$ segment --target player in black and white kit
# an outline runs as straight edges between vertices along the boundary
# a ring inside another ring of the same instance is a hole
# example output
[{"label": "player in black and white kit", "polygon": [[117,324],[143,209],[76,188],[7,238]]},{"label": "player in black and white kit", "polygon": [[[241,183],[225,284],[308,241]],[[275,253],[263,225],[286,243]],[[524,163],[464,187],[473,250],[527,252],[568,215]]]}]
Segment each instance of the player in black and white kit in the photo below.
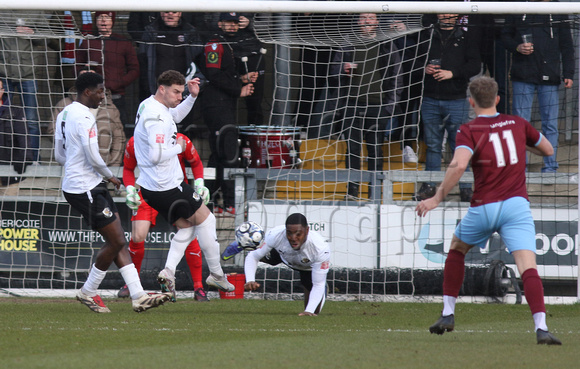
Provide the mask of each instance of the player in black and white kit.
[{"label": "player in black and white kit", "polygon": [[180,122],[191,110],[199,92],[199,79],[195,78],[187,82],[189,96],[183,101],[185,78],[181,73],[171,70],[162,73],[158,78],[156,93],[141,103],[138,110],[134,135],[135,154],[140,172],[139,177],[136,182],[140,187],[141,196],[147,203],[179,229],[171,241],[165,268],[159,273],[158,278],[162,290],[171,292],[175,300],[175,272],[178,264],[184,255],[185,249],[196,236],[207,262],[210,274],[206,280],[207,285],[226,291],[233,291],[236,287],[227,281],[220,264],[219,246],[217,238],[215,217],[205,205],[197,191],[184,181],[183,173],[177,156],[186,149],[186,141],[177,137],[176,122]]},{"label": "player in black and white kit", "polygon": [[84,73],[79,76],[75,84],[78,95],[77,101],[68,106],[57,116],[55,138],[55,158],[63,166],[65,171],[62,183],[63,195],[73,208],[80,212],[92,228],[100,233],[105,241],[98,253],[87,280],[77,294],[77,299],[93,311],[99,313],[106,313],[110,311],[96,292],[111,265],[114,261],[130,291],[133,309],[138,312],[159,306],[170,299],[171,295],[166,293],[148,295],[144,291],[137,272],[127,248],[122,227],[116,206],[107,189],[103,178],[112,183],[118,188],[121,183],[107,167],[99,153],[96,121],[89,109],[96,109],[105,97],[105,90],[102,76],[95,73]]},{"label": "player in black and white kit", "polygon": [[255,274],[259,260],[274,266],[282,263],[299,272],[305,295],[304,302],[305,310],[298,316],[315,316],[319,314],[325,302],[326,294],[326,279],[330,265],[330,248],[322,236],[318,233],[309,229],[306,217],[299,213],[293,213],[287,219],[285,225],[277,226],[266,233],[265,240],[261,248],[251,252],[246,256],[244,269],[246,277],[245,289],[253,291],[259,288],[260,284],[255,281]]}]

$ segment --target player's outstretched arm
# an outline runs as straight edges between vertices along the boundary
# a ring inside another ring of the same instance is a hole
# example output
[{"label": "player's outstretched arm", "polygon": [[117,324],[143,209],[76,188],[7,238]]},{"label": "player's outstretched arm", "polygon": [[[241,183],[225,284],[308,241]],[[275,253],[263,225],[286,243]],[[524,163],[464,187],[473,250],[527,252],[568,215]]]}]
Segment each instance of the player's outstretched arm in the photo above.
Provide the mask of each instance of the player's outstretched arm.
[{"label": "player's outstretched arm", "polygon": [[431,198],[422,201],[416,206],[416,211],[419,216],[425,216],[430,211],[436,208],[445,198],[451,190],[459,181],[465,171],[472,156],[471,151],[465,148],[458,147],[455,152],[452,160],[447,170],[443,181],[437,190],[436,194]]}]

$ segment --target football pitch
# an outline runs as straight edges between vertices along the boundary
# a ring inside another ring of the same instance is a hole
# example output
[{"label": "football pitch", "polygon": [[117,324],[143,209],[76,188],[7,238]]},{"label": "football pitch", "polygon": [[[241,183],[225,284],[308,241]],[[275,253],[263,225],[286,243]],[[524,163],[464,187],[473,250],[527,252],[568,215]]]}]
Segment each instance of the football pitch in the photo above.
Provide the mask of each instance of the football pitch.
[{"label": "football pitch", "polygon": [[473,304],[458,304],[456,311],[456,330],[441,336],[430,334],[427,328],[439,317],[441,305],[430,303],[385,303],[328,301],[319,317],[297,317],[303,309],[303,301],[225,300],[214,299],[206,304],[183,299],[143,313],[133,313],[129,300],[113,299],[104,300],[113,313],[97,315],[73,299],[10,298],[0,298],[0,361],[3,368],[180,368],[492,368],[572,368],[580,357],[580,305],[547,305],[548,324],[551,331],[564,342],[562,346],[541,346],[537,344],[528,305]]}]

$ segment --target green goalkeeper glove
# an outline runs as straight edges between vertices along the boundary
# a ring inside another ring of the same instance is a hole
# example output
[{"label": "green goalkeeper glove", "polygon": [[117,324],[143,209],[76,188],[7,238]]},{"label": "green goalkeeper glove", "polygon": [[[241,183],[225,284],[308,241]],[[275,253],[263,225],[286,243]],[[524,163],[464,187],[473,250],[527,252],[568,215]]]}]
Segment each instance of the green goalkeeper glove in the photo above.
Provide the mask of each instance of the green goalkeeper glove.
[{"label": "green goalkeeper glove", "polygon": [[204,205],[207,205],[210,199],[210,193],[207,187],[204,186],[204,180],[203,178],[199,178],[194,181],[194,185],[195,191],[199,194],[203,201]]},{"label": "green goalkeeper glove", "polygon": [[141,204],[141,200],[137,189],[133,186],[130,185],[126,187],[127,192],[126,199],[126,203],[129,208],[133,210],[137,210]]}]

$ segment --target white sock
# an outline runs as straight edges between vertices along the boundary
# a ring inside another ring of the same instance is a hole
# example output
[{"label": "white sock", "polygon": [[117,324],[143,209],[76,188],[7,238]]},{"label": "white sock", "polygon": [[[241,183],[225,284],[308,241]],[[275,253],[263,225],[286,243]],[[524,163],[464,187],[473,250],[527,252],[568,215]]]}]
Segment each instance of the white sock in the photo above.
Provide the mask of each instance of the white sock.
[{"label": "white sock", "polygon": [[444,307],[442,312],[442,316],[446,316],[453,315],[455,310],[455,306],[457,298],[452,296],[444,295],[443,298]]},{"label": "white sock", "polygon": [[97,290],[100,285],[106,274],[106,271],[98,270],[94,264],[93,264],[91,268],[87,279],[83,286],[82,285],[81,291],[85,294],[90,297],[97,295]]},{"label": "white sock", "polygon": [[140,279],[134,264],[132,263],[119,269],[119,270],[129,290],[132,299],[134,300],[139,298],[145,294],[144,290],[140,282]]},{"label": "white sock", "polygon": [[175,276],[177,266],[183,257],[187,247],[195,237],[195,227],[190,227],[188,228],[183,228],[178,230],[171,241],[166,263],[164,268],[168,268]]},{"label": "white sock", "polygon": [[204,222],[194,228],[196,228],[196,235],[202,251],[207,263],[210,273],[218,278],[224,275],[220,262],[220,247],[217,241],[216,224],[216,218],[211,212]]},{"label": "white sock", "polygon": [[533,314],[533,318],[535,326],[535,332],[539,329],[546,331],[548,331],[548,328],[546,322],[546,313],[544,312],[540,312]]}]

